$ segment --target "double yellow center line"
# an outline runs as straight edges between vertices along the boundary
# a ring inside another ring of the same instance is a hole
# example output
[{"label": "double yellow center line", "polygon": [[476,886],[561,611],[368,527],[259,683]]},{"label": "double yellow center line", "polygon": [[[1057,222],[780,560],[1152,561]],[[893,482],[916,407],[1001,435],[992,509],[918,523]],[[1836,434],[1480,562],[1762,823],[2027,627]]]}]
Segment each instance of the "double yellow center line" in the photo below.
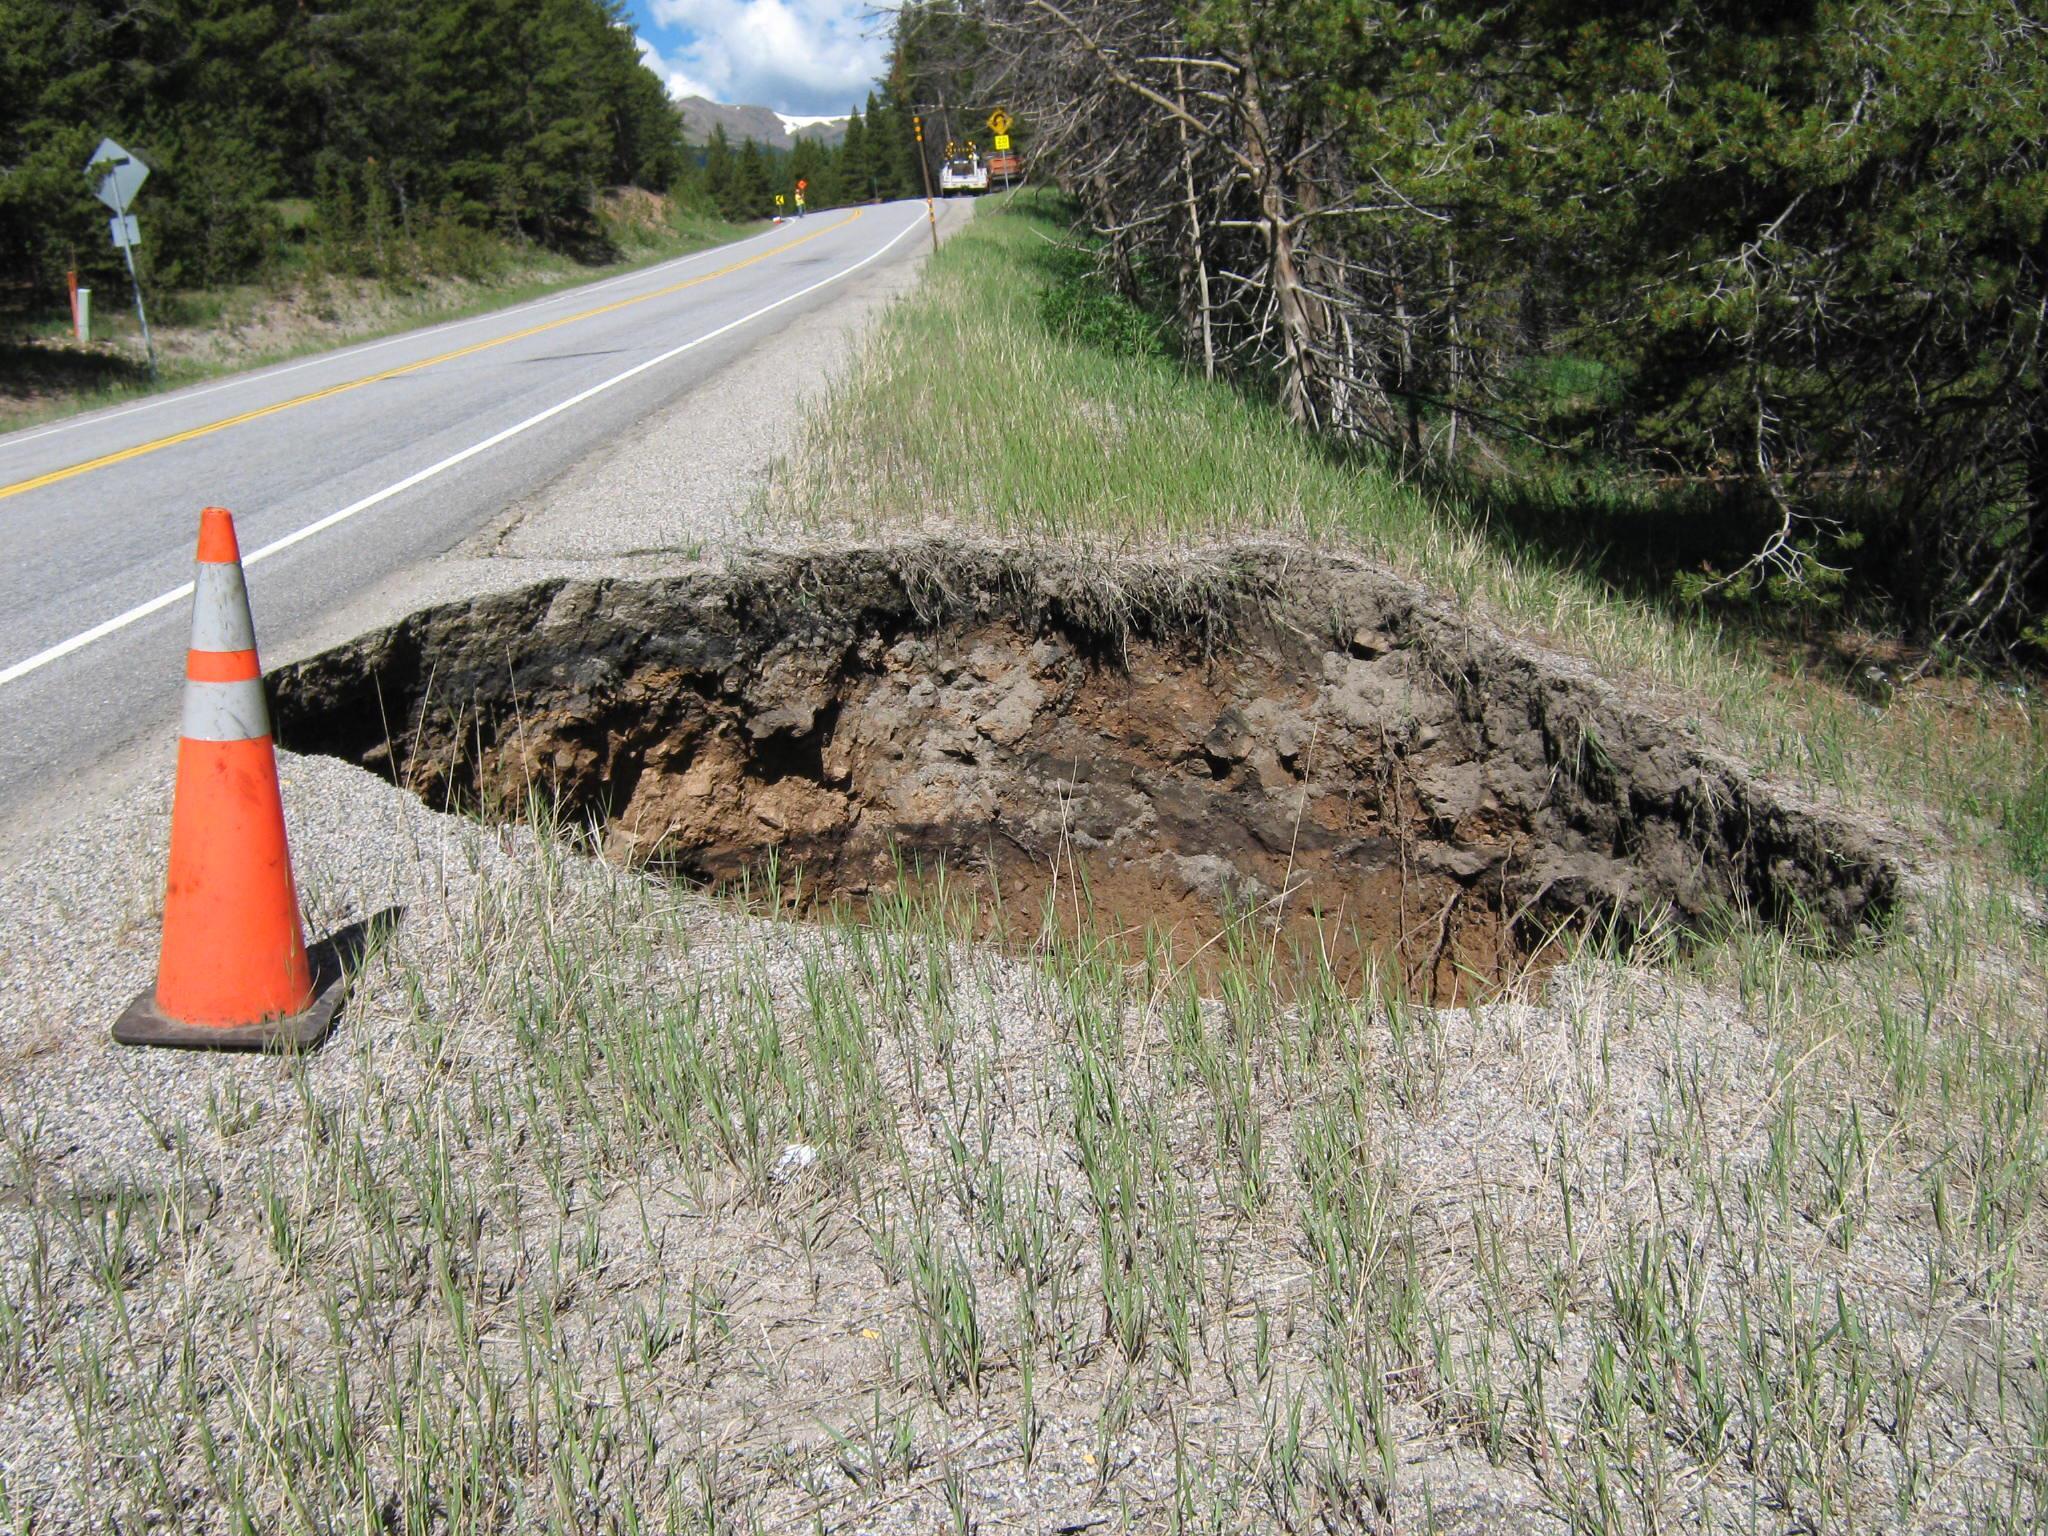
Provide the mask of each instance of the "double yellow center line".
[{"label": "double yellow center line", "polygon": [[669,296],[725,277],[845,226],[861,215],[857,209],[846,218],[717,269],[664,287],[573,313],[520,330],[181,431],[1,487],[0,500],[31,491],[360,388],[413,373],[606,314]]}]

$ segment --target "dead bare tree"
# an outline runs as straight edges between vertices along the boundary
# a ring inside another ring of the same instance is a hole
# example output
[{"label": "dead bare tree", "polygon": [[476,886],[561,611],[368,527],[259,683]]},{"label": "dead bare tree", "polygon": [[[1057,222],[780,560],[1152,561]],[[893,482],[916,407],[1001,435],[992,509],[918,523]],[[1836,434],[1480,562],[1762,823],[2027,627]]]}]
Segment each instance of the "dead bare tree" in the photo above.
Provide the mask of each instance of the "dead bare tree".
[{"label": "dead bare tree", "polygon": [[1189,348],[1209,377],[1221,371],[1269,382],[1282,408],[1304,426],[1402,447],[1419,443],[1392,402],[1422,379],[1418,330],[1452,326],[1442,310],[1455,286],[1415,267],[1412,242],[1388,242],[1373,224],[1390,218],[1415,223],[1414,211],[1351,182],[1355,179],[1339,134],[1320,104],[1268,85],[1267,42],[1248,15],[1228,35],[1198,47],[1184,32],[1180,9],[1161,0],[987,0],[976,11],[991,45],[992,66],[1029,106],[1036,159],[1079,204],[1106,246],[1117,281],[1133,288],[1170,279],[1188,323]]}]

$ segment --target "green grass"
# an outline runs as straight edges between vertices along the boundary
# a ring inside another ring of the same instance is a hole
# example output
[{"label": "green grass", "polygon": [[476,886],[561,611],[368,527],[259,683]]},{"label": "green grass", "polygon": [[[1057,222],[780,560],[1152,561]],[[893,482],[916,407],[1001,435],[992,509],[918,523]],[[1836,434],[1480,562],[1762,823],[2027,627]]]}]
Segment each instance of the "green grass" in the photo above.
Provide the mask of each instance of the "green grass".
[{"label": "green grass", "polygon": [[1546,403],[1553,412],[1564,413],[1609,400],[1616,392],[1614,372],[1610,366],[1590,358],[1575,356],[1557,356],[1530,360],[1519,372],[1514,382],[1517,388]]},{"label": "green grass", "polygon": [[2038,883],[2048,887],[2048,736],[2036,729],[2032,760],[2037,766],[2033,778],[2018,785],[2001,799],[2000,825],[2011,848],[2015,865]]}]

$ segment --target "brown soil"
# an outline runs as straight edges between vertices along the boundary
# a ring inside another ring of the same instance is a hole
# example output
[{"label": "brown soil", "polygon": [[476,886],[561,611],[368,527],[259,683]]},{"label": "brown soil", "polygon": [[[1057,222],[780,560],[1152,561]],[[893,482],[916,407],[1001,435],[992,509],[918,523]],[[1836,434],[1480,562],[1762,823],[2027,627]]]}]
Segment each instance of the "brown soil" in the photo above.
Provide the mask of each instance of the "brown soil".
[{"label": "brown soil", "polygon": [[1133,564],[1109,576],[979,547],[927,545],[746,563],[722,574],[652,582],[555,583],[422,613],[274,677],[280,737],[288,747],[339,754],[387,773],[433,802],[516,808],[537,788],[575,818],[601,818],[608,851],[718,883],[754,873],[771,853],[812,899],[861,898],[943,864],[1013,938],[1039,933],[1043,922],[1170,932],[1183,958],[1227,937],[1327,955],[1347,978],[1381,963],[1418,996],[1448,1001],[1496,986],[1590,917],[1631,929],[1668,912],[1693,928],[1739,911],[1844,937],[1890,906],[1897,874],[1857,829],[1770,790],[1562,658],[1516,646],[1373,567],[1296,550],[1243,548],[1204,564]]}]

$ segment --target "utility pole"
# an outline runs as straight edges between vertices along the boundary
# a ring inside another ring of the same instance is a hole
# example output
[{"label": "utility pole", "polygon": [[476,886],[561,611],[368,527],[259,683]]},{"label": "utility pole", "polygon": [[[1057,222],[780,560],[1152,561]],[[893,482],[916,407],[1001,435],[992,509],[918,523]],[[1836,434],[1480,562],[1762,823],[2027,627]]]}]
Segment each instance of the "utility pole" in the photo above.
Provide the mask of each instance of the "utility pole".
[{"label": "utility pole", "polygon": [[913,114],[913,123],[917,156],[922,174],[933,252],[937,253],[939,244],[936,229],[935,209],[928,163],[924,149],[924,139],[921,115]]}]

